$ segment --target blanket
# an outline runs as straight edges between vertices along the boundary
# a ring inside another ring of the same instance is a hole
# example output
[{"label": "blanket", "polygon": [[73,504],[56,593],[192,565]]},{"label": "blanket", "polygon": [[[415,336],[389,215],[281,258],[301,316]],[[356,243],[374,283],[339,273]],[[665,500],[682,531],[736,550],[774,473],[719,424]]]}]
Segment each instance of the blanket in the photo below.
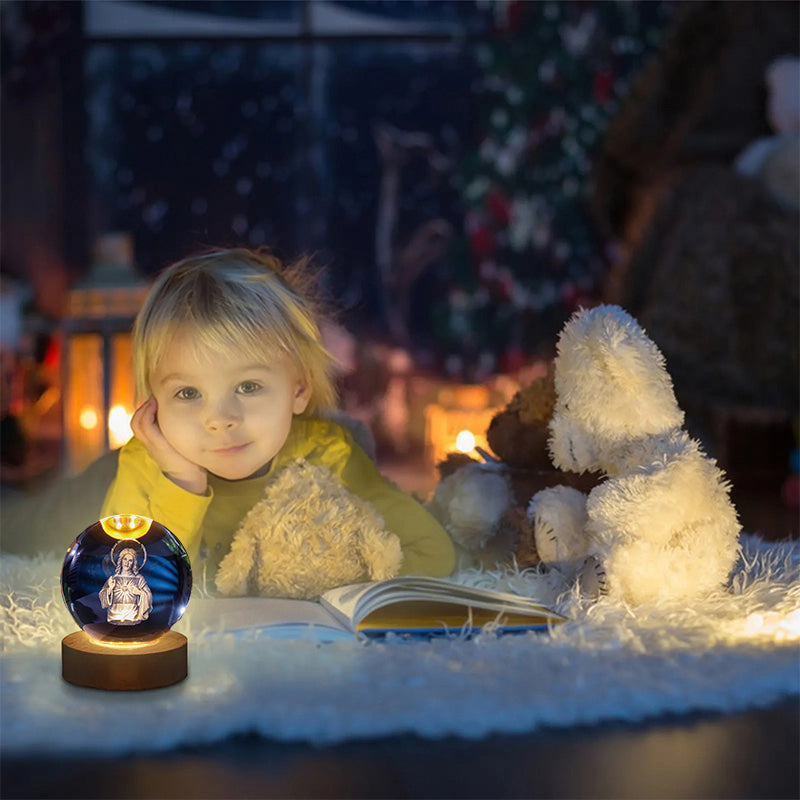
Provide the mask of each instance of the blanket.
[{"label": "blanket", "polygon": [[800,692],[800,543],[788,541],[771,543],[743,534],[739,561],[727,587],[687,607],[678,603],[628,607],[605,598],[589,603],[560,583],[556,573],[538,570],[462,571],[453,580],[524,593],[556,607],[570,619],[549,633],[501,635],[488,631],[476,636],[410,640],[390,637],[381,641],[318,643],[309,639],[277,640],[255,632],[244,634],[203,629],[193,620],[191,607],[176,627],[189,637],[189,677],[178,685],[145,692],[105,692],[69,685],[60,678],[60,640],[76,628],[62,601],[58,581],[61,565],[52,558],[4,555],[0,563],[0,628],[2,636],[0,695],[0,737],[5,754],[90,753],[109,756],[218,741],[235,734],[256,733],[274,740],[319,743],[410,733],[426,737],[483,738],[491,734],[529,732],[542,727],[585,725],[608,721],[640,721],[666,714],[711,711],[729,712],[769,705]]}]

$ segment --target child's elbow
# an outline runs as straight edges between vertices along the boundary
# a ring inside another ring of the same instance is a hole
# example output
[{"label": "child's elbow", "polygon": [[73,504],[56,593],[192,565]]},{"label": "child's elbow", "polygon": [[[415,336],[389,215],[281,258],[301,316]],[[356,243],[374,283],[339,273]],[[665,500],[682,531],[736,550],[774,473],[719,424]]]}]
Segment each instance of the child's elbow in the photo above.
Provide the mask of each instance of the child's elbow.
[{"label": "child's elbow", "polygon": [[435,565],[433,569],[430,570],[430,577],[441,578],[450,576],[455,571],[456,564],[455,553],[452,556],[445,559]]},{"label": "child's elbow", "polygon": [[440,556],[440,560],[437,566],[438,571],[433,574],[433,577],[444,577],[453,573],[456,567],[456,554],[454,546],[448,535],[442,546],[442,552]]},{"label": "child's elbow", "polygon": [[439,578],[449,576],[456,568],[456,558],[455,549],[450,538],[446,537],[438,540],[434,544],[430,542],[428,547],[415,553],[406,551],[401,574],[413,574]]}]

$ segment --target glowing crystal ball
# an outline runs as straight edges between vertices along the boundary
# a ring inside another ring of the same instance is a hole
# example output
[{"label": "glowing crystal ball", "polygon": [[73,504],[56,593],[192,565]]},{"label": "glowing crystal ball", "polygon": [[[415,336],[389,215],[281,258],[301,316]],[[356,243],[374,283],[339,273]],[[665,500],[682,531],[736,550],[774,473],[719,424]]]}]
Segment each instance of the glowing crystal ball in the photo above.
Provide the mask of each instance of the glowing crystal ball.
[{"label": "glowing crystal ball", "polygon": [[192,588],[192,577],[189,559],[180,541],[164,526],[146,517],[135,515],[115,515],[97,521],[80,533],[69,549],[62,566],[61,587],[65,604],[78,625],[90,636],[100,641],[117,643],[150,641],[158,638],[172,627],[185,612]]}]

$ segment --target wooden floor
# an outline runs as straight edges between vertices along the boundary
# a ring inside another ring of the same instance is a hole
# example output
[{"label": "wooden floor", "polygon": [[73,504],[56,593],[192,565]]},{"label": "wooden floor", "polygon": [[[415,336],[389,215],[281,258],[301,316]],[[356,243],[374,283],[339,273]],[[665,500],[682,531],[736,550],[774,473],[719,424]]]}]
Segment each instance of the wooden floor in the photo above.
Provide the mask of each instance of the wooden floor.
[{"label": "wooden floor", "polygon": [[432,741],[404,736],[325,747],[271,742],[254,737],[235,739],[218,745],[188,748],[164,754],[111,759],[48,759],[40,755],[2,762],[2,798],[11,798],[327,798],[685,798],[797,798],[800,791],[800,708],[796,697],[773,708],[732,715],[674,718],[643,725],[612,725],[549,731],[520,736],[498,736],[478,741],[450,739]]}]

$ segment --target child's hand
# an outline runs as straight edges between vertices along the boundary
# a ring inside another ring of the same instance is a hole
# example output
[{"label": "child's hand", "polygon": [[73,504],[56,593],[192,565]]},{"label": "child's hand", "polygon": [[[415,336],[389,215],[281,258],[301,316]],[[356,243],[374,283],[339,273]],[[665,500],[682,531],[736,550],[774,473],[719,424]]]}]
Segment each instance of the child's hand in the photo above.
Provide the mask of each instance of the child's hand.
[{"label": "child's hand", "polygon": [[168,478],[178,485],[195,494],[204,495],[207,489],[207,471],[180,455],[168,442],[161,431],[156,416],[158,403],[152,396],[135,411],[131,421],[131,428],[136,437],[143,443],[150,455]]}]

